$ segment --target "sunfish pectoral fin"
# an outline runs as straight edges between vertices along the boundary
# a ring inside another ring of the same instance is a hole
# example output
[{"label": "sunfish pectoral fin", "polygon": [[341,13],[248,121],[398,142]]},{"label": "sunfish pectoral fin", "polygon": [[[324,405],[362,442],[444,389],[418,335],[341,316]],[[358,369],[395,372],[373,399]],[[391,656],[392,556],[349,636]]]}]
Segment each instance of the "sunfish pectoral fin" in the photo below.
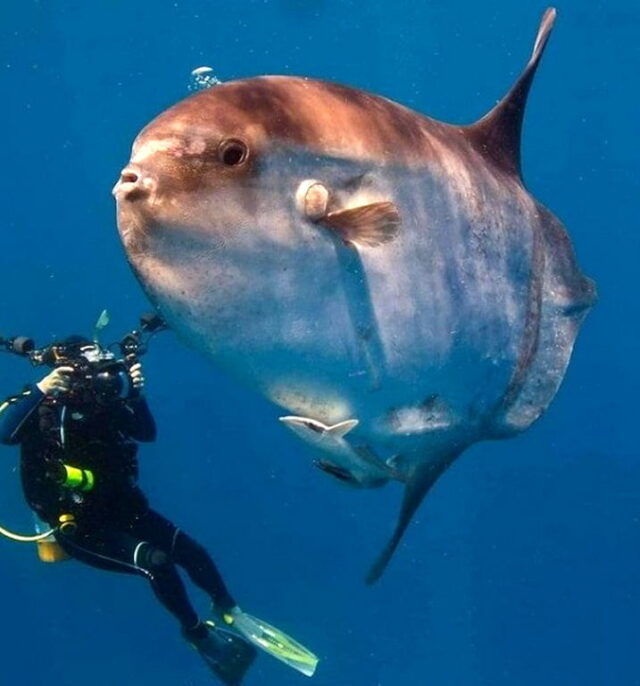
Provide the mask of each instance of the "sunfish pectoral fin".
[{"label": "sunfish pectoral fin", "polygon": [[311,418],[298,416],[284,416],[279,418],[286,426],[297,433],[312,432],[316,434],[327,434],[339,439],[344,436],[358,425],[358,420],[354,419],[346,420],[333,425],[327,425],[317,420]]},{"label": "sunfish pectoral fin", "polygon": [[520,141],[522,124],[525,106],[532,81],[549,38],[556,16],[556,9],[548,8],[543,15],[535,41],[532,55],[523,72],[504,98],[478,122],[463,129],[475,147],[486,157],[490,157],[499,167],[516,174],[520,175]]},{"label": "sunfish pectoral fin", "polygon": [[417,470],[407,482],[399,516],[394,532],[386,545],[370,569],[366,577],[366,583],[370,585],[374,583],[381,577],[390,561],[414,515],[428,491],[456,457],[456,455],[426,465]]},{"label": "sunfish pectoral fin", "polygon": [[330,228],[345,242],[372,247],[376,247],[390,242],[398,235],[401,219],[397,208],[393,202],[383,201],[346,209],[333,211],[320,218],[320,222]]}]

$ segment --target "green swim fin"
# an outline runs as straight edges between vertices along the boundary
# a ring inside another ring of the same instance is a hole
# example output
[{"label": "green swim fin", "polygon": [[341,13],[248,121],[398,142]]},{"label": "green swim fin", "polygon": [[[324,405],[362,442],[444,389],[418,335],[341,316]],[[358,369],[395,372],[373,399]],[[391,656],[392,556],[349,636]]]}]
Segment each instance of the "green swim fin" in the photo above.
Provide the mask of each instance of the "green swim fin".
[{"label": "green swim fin", "polygon": [[208,635],[204,638],[189,641],[203,659],[209,668],[225,686],[240,686],[241,682],[257,655],[256,649],[236,632],[223,625],[219,626],[212,621],[207,621]]},{"label": "green swim fin", "polygon": [[236,631],[246,640],[296,670],[307,676],[313,676],[319,660],[317,656],[280,630],[270,625],[266,622],[242,611],[238,608],[234,608],[231,612],[224,615],[223,619],[228,626]]}]

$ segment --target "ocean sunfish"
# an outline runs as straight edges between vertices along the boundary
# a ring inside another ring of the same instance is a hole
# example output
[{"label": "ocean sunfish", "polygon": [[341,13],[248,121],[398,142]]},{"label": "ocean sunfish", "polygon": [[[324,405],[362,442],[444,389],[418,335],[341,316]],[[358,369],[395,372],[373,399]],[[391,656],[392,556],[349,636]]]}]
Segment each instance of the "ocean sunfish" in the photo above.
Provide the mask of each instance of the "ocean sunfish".
[{"label": "ocean sunfish", "polygon": [[529,63],[506,96],[480,122],[467,126],[443,124],[377,95],[329,82],[300,77],[264,76],[228,82],[190,96],[159,115],[136,137],[130,160],[115,187],[119,231],[130,262],[147,295],[178,336],[246,384],[286,410],[281,422],[310,444],[320,469],[345,484],[375,488],[395,478],[407,485],[395,532],[368,575],[369,583],[380,577],[421,500],[440,474],[473,442],[516,435],[537,419],[551,402],[563,377],[580,324],[596,298],[593,283],[581,273],[563,225],[526,191],[520,173],[520,131],[528,92],[555,18],[554,9],[544,14]]}]

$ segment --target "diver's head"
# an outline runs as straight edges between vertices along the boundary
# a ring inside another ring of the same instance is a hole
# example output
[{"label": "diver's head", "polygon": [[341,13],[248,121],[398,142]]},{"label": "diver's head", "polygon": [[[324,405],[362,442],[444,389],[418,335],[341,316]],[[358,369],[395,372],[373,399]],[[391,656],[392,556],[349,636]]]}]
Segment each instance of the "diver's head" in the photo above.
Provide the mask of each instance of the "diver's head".
[{"label": "diver's head", "polygon": [[131,390],[129,376],[122,360],[117,360],[115,354],[106,348],[101,347],[97,342],[85,342],[80,345],[79,352],[82,358],[88,365],[88,371],[85,377],[93,399],[100,405],[107,405],[126,398]]},{"label": "diver's head", "polygon": [[128,397],[131,390],[129,378],[125,365],[109,349],[102,347],[99,343],[81,335],[72,335],[51,345],[45,361],[53,366],[70,366],[74,369],[72,386],[68,399],[82,405],[92,404],[107,405]]},{"label": "diver's head", "polygon": [[76,360],[93,364],[106,360],[111,360],[115,359],[115,355],[108,349],[102,347],[99,343],[81,335],[74,334],[52,344],[51,347],[52,352],[47,362],[52,363],[59,361],[67,360],[71,361]]},{"label": "diver's head", "polygon": [[91,340],[81,335],[75,334],[54,342],[45,349],[42,360],[46,364],[52,366],[60,366],[81,358],[83,348],[96,345]]},{"label": "diver's head", "polygon": [[89,341],[80,345],[79,350],[79,355],[91,364],[96,364],[101,362],[115,359],[115,355],[109,350],[101,346],[96,342]]}]

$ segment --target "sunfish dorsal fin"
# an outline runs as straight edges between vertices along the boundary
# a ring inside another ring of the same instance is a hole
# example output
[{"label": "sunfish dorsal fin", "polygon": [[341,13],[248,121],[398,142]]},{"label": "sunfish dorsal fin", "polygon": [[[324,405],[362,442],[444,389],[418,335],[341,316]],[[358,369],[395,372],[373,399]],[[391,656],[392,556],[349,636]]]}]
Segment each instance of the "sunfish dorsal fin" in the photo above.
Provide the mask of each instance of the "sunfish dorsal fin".
[{"label": "sunfish dorsal fin", "polygon": [[476,123],[464,129],[465,133],[477,149],[501,168],[509,172],[520,175],[520,144],[522,123],[529,90],[556,18],[556,10],[548,7],[542,18],[531,57],[523,72],[507,94],[495,107]]}]

